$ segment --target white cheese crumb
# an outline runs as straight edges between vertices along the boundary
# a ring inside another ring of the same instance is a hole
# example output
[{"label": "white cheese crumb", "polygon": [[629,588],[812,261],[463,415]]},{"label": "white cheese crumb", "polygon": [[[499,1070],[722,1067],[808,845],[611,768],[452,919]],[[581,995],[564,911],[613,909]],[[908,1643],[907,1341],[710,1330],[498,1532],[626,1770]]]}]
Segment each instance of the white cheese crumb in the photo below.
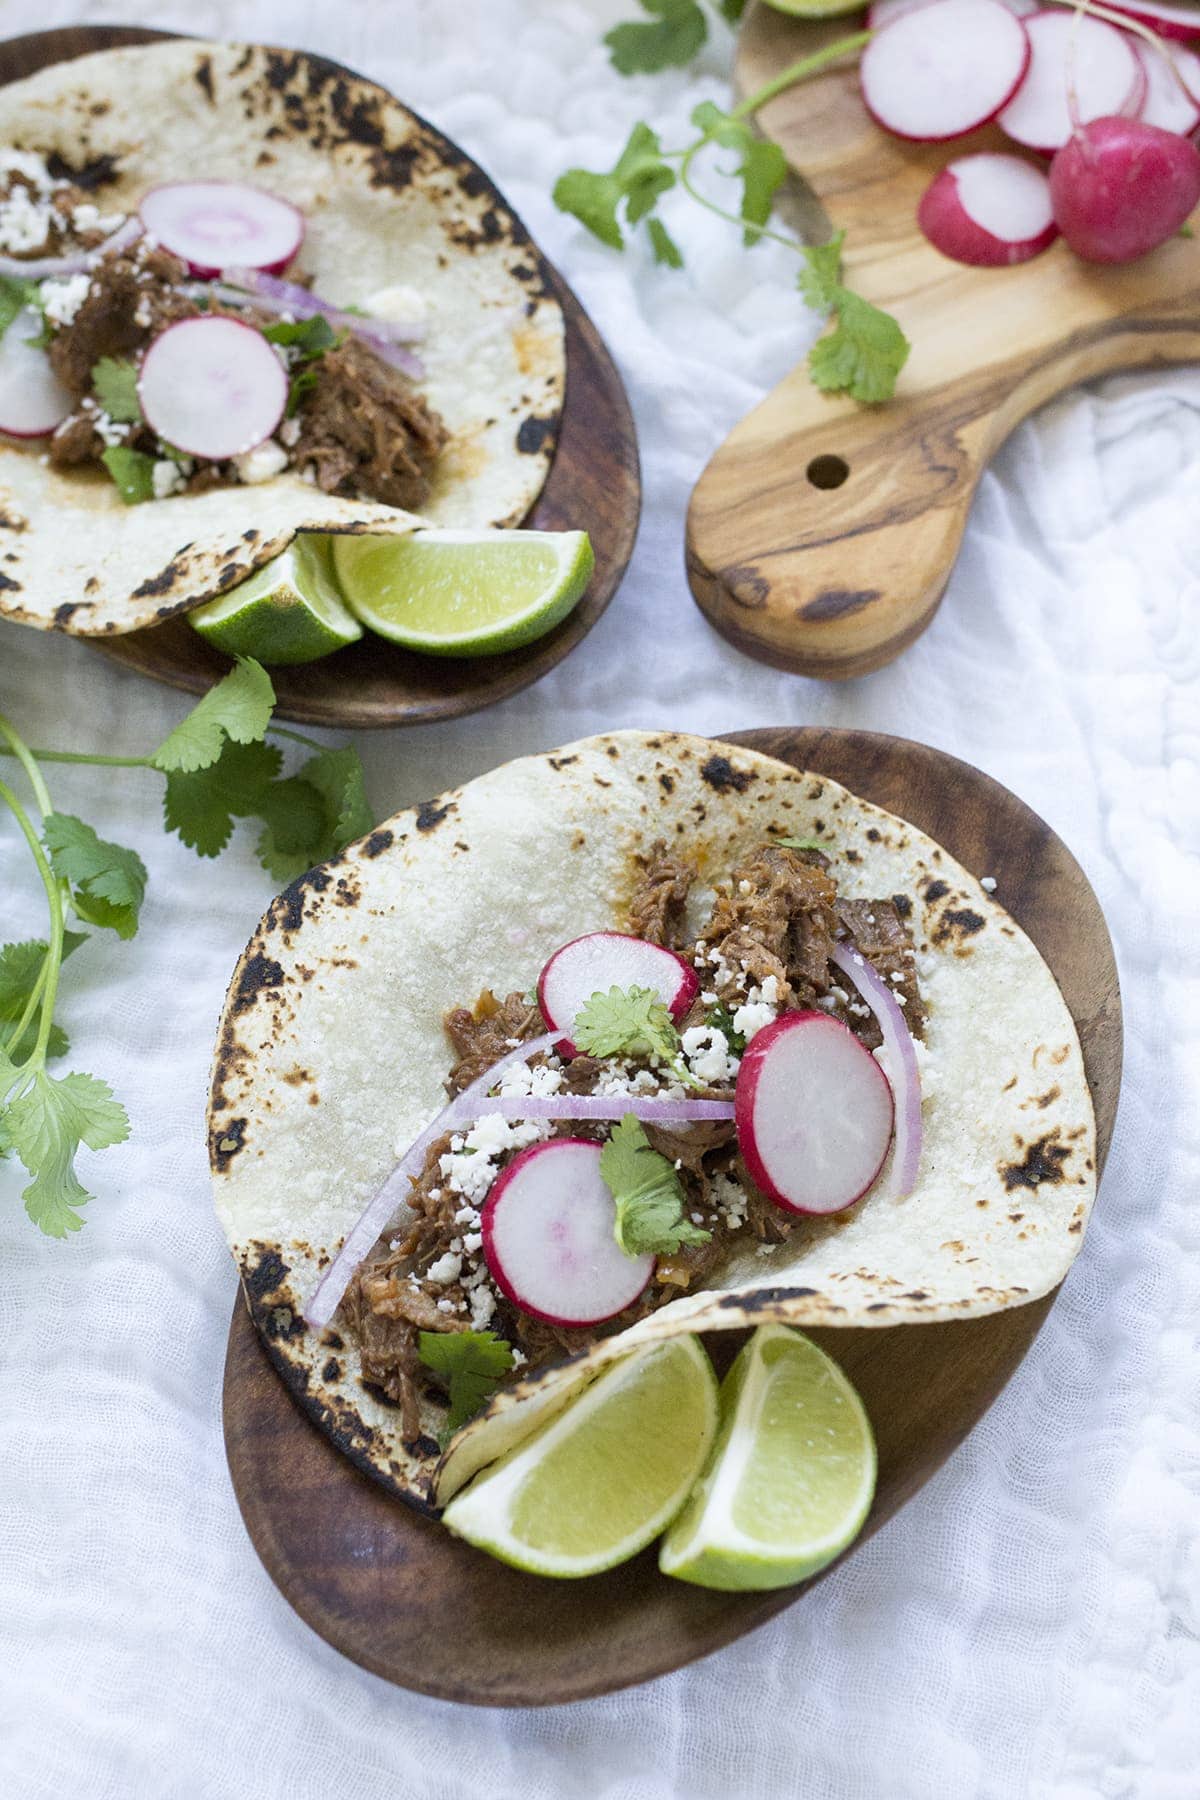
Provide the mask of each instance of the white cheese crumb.
[{"label": "white cheese crumb", "polygon": [[980,885],[987,893],[995,893],[997,886],[996,877],[990,876],[981,877]]},{"label": "white cheese crumb", "polygon": [[549,1066],[534,1068],[526,1063],[517,1063],[505,1071],[500,1083],[500,1095],[505,1096],[550,1096],[558,1093],[562,1086],[564,1077],[561,1067]]},{"label": "white cheese crumb", "polygon": [[89,292],[92,278],[86,273],[80,273],[59,279],[48,279],[41,284],[40,297],[43,311],[55,324],[68,325],[73,321]]},{"label": "white cheese crumb", "polygon": [[153,493],[156,499],[164,499],[182,490],[185,485],[185,475],[176,463],[167,458],[154,462],[152,473]]},{"label": "white cheese crumb", "polygon": [[268,440],[243,454],[232,459],[239,480],[245,485],[257,485],[272,479],[286,467],[288,460],[286,451],[272,439]]},{"label": "white cheese crumb", "polygon": [[485,1286],[481,1286],[472,1292],[470,1302],[471,1321],[474,1329],[482,1329],[488,1326],[495,1311],[496,1299],[491,1289]]},{"label": "white cheese crumb", "polygon": [[441,1298],[436,1302],[437,1310],[444,1313],[451,1313],[456,1310],[455,1304],[450,1298]]},{"label": "white cheese crumb", "polygon": [[733,1017],[734,1030],[749,1043],[758,1032],[774,1021],[776,1014],[776,1007],[764,1001],[751,1001],[735,1010]]},{"label": "white cheese crumb", "polygon": [[107,447],[111,447],[120,444],[128,437],[133,425],[114,421],[107,413],[100,409],[92,409],[85,400],[84,409],[91,413],[93,427]]},{"label": "white cheese crumb", "polygon": [[519,1348],[513,1347],[511,1353],[512,1366],[517,1367],[525,1365],[528,1359],[526,1355]]},{"label": "white cheese crumb", "polygon": [[293,417],[282,422],[278,428],[278,439],[285,446],[291,449],[296,443],[300,435],[301,427],[301,420],[297,417]]},{"label": "white cheese crumb", "polygon": [[427,1273],[427,1280],[438,1285],[446,1285],[458,1278],[462,1267],[462,1257],[447,1251],[432,1264]]},{"label": "white cheese crumb", "polygon": [[480,1250],[483,1241],[481,1232],[467,1232],[462,1240],[464,1250],[469,1254],[474,1254]]},{"label": "white cheese crumb", "polygon": [[694,1075],[707,1085],[714,1086],[730,1081],[737,1075],[741,1060],[730,1051],[728,1041],[720,1029],[709,1026],[693,1026],[682,1034],[681,1043],[684,1056]]}]

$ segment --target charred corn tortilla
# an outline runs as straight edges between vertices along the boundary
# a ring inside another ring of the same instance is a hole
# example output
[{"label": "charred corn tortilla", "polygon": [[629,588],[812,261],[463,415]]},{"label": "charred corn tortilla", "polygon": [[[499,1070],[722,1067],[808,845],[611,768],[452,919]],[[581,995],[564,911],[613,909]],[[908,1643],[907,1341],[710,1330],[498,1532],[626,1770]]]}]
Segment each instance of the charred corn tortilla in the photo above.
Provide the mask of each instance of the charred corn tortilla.
[{"label": "charred corn tortilla", "polygon": [[[732,1328],[772,1318],[798,1325],[881,1326],[980,1315],[1027,1302],[1056,1286],[1079,1248],[1095,1193],[1095,1130],[1080,1045],[1062,994],[1033,944],[989,893],[927,835],[829,781],[750,752],[684,736],[625,732],[517,761],[386,823],[337,861],[302,878],[273,903],[235,973],[219,1038],[209,1124],[216,1207],[242,1274],[252,1313],[278,1369],[312,1415],[357,1462],[419,1506],[441,1498],[574,1386],[637,1343],[684,1331]],[[436,1478],[442,1409],[426,1405],[420,1446],[401,1443],[398,1414],[363,1388],[351,1340],[308,1332],[299,1309],[360,1212],[443,1099],[449,1057],[442,1014],[481,991],[528,988],[552,950],[584,932],[622,927],[640,856],[661,838],[702,872],[690,906],[699,925],[713,897],[706,887],[770,834],[827,841],[845,895],[907,894],[927,1016],[923,1158],[917,1190],[900,1202],[871,1197],[834,1219],[807,1221],[764,1256],[751,1243],[710,1288],[683,1296],[576,1358],[497,1394],[482,1417],[460,1432]]]},{"label": "charred corn tortilla", "polygon": [[[265,47],[181,41],[104,52],[59,65],[0,90],[0,144],[57,156],[107,211],[133,211],[148,187],[195,176],[258,183],[298,206],[306,220],[306,238],[294,265],[326,300],[348,308],[394,286],[414,289],[429,305],[420,390],[451,430],[424,516],[443,526],[515,525],[525,516],[544,483],[556,440],[565,380],[563,322],[547,266],[493,186],[454,146],[379,87],[317,56]],[[227,590],[286,547],[298,530],[398,533],[412,529],[412,516],[381,504],[327,495],[292,472],[256,486],[238,486],[125,506],[112,480],[96,469],[57,471],[42,463],[43,444],[0,439],[0,613],[25,624],[83,634],[126,632],[147,626]]]}]

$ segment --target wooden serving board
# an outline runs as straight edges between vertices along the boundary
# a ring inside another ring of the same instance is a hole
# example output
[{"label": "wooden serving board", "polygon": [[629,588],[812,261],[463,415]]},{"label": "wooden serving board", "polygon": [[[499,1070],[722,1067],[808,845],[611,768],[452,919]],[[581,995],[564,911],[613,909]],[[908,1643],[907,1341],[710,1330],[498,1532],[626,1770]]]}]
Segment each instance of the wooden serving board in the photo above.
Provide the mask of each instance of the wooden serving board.
[{"label": "wooden serving board", "polygon": [[[345,1655],[389,1681],[443,1698],[492,1706],[538,1705],[583,1699],[655,1677],[724,1646],[795,1602],[811,1584],[767,1594],[723,1595],[662,1577],[652,1550],[610,1573],[581,1581],[553,1581],[522,1574],[461,1543],[430,1518],[409,1509],[350,1464],[300,1411],[270,1365],[240,1295],[231,1322],[224,1381],[224,1434],[233,1483],[249,1534],[270,1576],[303,1620]],[[1013,794],[968,765],[929,747],[865,732],[778,729],[746,732],[730,740],[834,778],[929,831],[976,875],[996,874],[1000,899],[1033,938],[1054,971],[1078,1026],[1097,1119],[1099,1169],[1103,1167],[1115,1118],[1122,1054],[1121,1008],[1112,948],[1096,896],[1062,841]],[[880,1329],[812,1332],[854,1379],[871,1416],[879,1449],[879,1489],[861,1544],[931,1477],[995,1398],[1029,1349],[1054,1295],[983,1319]],[[718,1368],[724,1368],[744,1333],[709,1337]]]},{"label": "wooden serving board", "polygon": [[[583,600],[553,632],[523,649],[483,658],[437,658],[413,654],[372,634],[330,657],[303,666],[271,668],[281,719],[347,728],[387,727],[445,720],[486,708],[532,684],[573,650],[592,628],[613,598],[632,553],[642,501],[636,431],[622,381],[593,323],[563,279],[543,258],[542,264],[562,303],[566,329],[567,383],[558,446],[543,490],[525,524],[541,530],[588,529],[596,556],[595,570]],[[150,630],[86,641],[111,660],[178,688],[202,694],[229,670],[231,661],[207,645],[180,615]],[[135,27],[88,25],[46,31],[0,42],[0,85],[29,76],[45,66],[101,50],[161,40],[177,34]],[[442,137],[460,163],[471,159]]]},{"label": "wooden serving board", "polygon": [[[713,624],[738,647],[776,666],[815,676],[844,679],[889,662],[929,624],[946,587],[978,480],[997,447],[1027,414],[1068,387],[1115,370],[1190,362],[1200,357],[1200,243],[1176,239],[1133,265],[1108,269],[1082,263],[1061,244],[1017,269],[974,270],[945,259],[920,235],[916,206],[931,177],[955,157],[982,149],[1013,149],[993,127],[948,145],[909,145],[880,131],[859,98],[856,56],[766,104],[757,120],[814,190],[836,229],[846,229],[846,283],[897,316],[913,347],[893,401],[875,409],[819,393],[801,364],[735,429],[704,470],[692,496],[687,525],[688,573],[694,597]],[[856,28],[854,19],[807,25],[757,2],[749,10],[740,38],[736,74],[738,90],[747,96],[799,58]]]}]

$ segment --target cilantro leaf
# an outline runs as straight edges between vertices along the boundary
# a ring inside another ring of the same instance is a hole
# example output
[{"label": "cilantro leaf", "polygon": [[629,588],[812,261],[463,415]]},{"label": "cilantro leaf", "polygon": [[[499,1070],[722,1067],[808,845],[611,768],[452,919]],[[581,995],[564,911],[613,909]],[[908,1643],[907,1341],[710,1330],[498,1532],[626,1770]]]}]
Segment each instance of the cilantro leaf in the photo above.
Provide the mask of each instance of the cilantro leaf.
[{"label": "cilantro leaf", "polygon": [[607,992],[599,991],[591,996],[577,1015],[571,1030],[572,1040],[580,1052],[601,1058],[623,1055],[649,1057],[672,1061],[679,1053],[679,1038],[668,1008],[652,990],[635,986],[625,989],[614,985]]},{"label": "cilantro leaf", "polygon": [[244,744],[225,739],[216,761],[203,768],[168,772],[164,800],[164,824],[202,857],[215,857],[224,848],[232,832],[233,818],[259,815],[267,792],[282,767],[281,751],[259,740]]},{"label": "cilantro leaf", "polygon": [[424,1364],[447,1378],[450,1406],[442,1441],[478,1412],[513,1365],[512,1350],[508,1343],[490,1331],[442,1332],[421,1331],[419,1335],[419,1357]]},{"label": "cilantro leaf", "polygon": [[122,940],[132,938],[137,931],[139,909],[144,897],[147,878],[145,866],[135,851],[100,839],[94,829],[75,816],[57,813],[47,814],[42,833],[54,873],[71,884],[74,909],[79,917],[90,923],[113,929]]},{"label": "cilantro leaf", "polygon": [[731,25],[738,24],[744,12],[747,0],[719,0],[718,10],[725,21]]},{"label": "cilantro leaf", "polygon": [[834,329],[815,343],[808,356],[809,372],[816,386],[826,392],[845,391],[862,404],[875,404],[891,398],[911,347],[896,319],[840,284],[841,247],[844,234],[838,234],[827,245],[805,248],[805,264],[799,275],[799,287],[807,302],[818,310],[836,314]]},{"label": "cilantro leaf", "polygon": [[603,40],[609,48],[613,66],[624,75],[659,72],[667,68],[686,65],[704,44],[708,34],[707,20],[697,0],[638,0],[643,10],[653,16],[649,22],[625,22],[611,29]]},{"label": "cilantro leaf", "polygon": [[814,850],[822,852],[827,852],[831,846],[827,842],[816,838],[799,838],[788,836],[773,837],[768,840],[770,845],[798,850]]},{"label": "cilantro leaf", "polygon": [[650,217],[647,222],[647,229],[657,263],[680,269],[684,260],[681,252],[660,220],[656,217]]},{"label": "cilantro leaf", "polygon": [[739,159],[735,173],[742,183],[741,217],[747,222],[742,241],[748,246],[756,242],[769,218],[775,194],[787,177],[787,165],[784,153],[777,144],[758,135],[749,123],[724,112],[711,101],[704,101],[693,110],[692,121],[707,137],[720,146],[734,151]]},{"label": "cilantro leaf", "polygon": [[271,343],[294,350],[304,360],[312,360],[346,339],[347,333],[336,333],[326,317],[319,313],[303,319],[277,321],[261,328],[261,335]]},{"label": "cilantro leaf", "polygon": [[100,358],[91,370],[92,387],[103,411],[115,422],[141,424],[143,417],[137,390],[137,368],[131,359],[106,356]]},{"label": "cilantro leaf", "polygon": [[152,765],[164,773],[197,771],[214,764],[221,755],[226,738],[245,745],[261,739],[268,725],[275,702],[274,688],[266,671],[253,659],[239,657],[234,668],[195,706],[190,714],[173,730],[150,758]]},{"label": "cilantro leaf", "polygon": [[287,881],[334,854],[372,829],[374,818],[366,797],[361,759],[354,748],[348,746],[318,752],[303,765],[297,775],[269,789],[257,811],[267,824],[257,847],[263,866],[278,880]]},{"label": "cilantro leaf", "polygon": [[623,249],[625,241],[617,209],[624,205],[626,225],[636,224],[653,210],[660,196],[676,184],[676,172],[663,160],[659,136],[641,121],[634,128],[611,173],[571,169],[565,172],[556,183],[552,195],[556,206],[578,218],[601,241],[616,249]]},{"label": "cilantro leaf", "polygon": [[725,1037],[729,1050],[738,1055],[742,1054],[746,1047],[746,1037],[736,1029],[732,1012],[724,1003],[719,1003],[705,1014],[705,1025],[720,1031]]},{"label": "cilantro leaf", "polygon": [[675,1167],[667,1157],[652,1149],[641,1122],[630,1112],[618,1122],[600,1156],[600,1172],[616,1203],[614,1233],[619,1247],[628,1255],[669,1253],[684,1245],[709,1242],[711,1232],[696,1227],[686,1218],[686,1196]]},{"label": "cilantro leaf", "polygon": [[57,1079],[39,1069],[28,1087],[7,1104],[4,1123],[6,1142],[14,1149],[33,1179],[22,1195],[30,1218],[46,1235],[61,1238],[83,1226],[77,1209],[91,1197],[78,1180],[73,1159],[81,1144],[98,1151],[125,1140],[129,1128],[127,1115],[104,1082],[87,1074],[72,1073]]},{"label": "cilantro leaf", "polygon": [[27,279],[9,276],[0,276],[0,339],[21,312],[31,306],[38,306],[41,293],[37,284]]},{"label": "cilantro leaf", "polygon": [[[6,1027],[15,1027],[25,1011],[27,1003],[41,975],[42,967],[49,952],[49,944],[41,940],[28,940],[0,946],[0,1036]],[[38,1022],[36,1012],[19,1038],[7,1044],[6,1052],[14,1064],[25,1062],[36,1042]],[[50,1029],[47,1052],[52,1058],[64,1055],[70,1049],[66,1031],[54,1023]],[[63,952],[64,959],[87,940],[85,934],[68,931],[64,933]]]},{"label": "cilantro leaf", "polygon": [[100,459],[113,479],[122,500],[127,506],[152,500],[154,496],[153,472],[155,459],[146,453],[131,449],[123,445],[113,445],[105,449]]}]

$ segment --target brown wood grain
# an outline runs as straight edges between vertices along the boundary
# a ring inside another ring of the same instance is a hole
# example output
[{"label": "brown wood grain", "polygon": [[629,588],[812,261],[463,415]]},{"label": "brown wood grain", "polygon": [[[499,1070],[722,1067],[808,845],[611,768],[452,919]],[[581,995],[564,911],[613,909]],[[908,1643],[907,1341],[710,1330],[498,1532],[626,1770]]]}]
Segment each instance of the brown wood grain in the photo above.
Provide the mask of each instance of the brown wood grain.
[{"label": "brown wood grain", "polygon": [[[581,603],[551,633],[526,648],[484,658],[437,658],[413,654],[369,632],[357,643],[313,664],[272,668],[279,718],[353,729],[398,726],[450,719],[483,709],[527,687],[555,666],[581,642],[612,600],[632,553],[642,499],[635,427],[621,379],[593,323],[556,270],[545,264],[563,308],[566,329],[567,383],[559,441],[545,486],[525,523],[540,530],[587,529],[596,555],[596,568]],[[111,660],[187,692],[202,693],[231,668],[230,660],[205,643],[180,615],[158,627],[112,638],[84,640]],[[0,85],[25,77],[45,66],[99,50],[158,40],[173,34],[133,27],[80,25],[0,42]]]},{"label": "brown wood grain", "polygon": [[[884,665],[925,629],[937,610],[959,548],[976,486],[991,457],[1020,420],[1064,389],[1115,370],[1191,362],[1200,357],[1200,245],[1177,239],[1130,266],[1104,269],[1078,261],[1061,242],[1029,264],[1000,270],[970,269],[941,257],[918,231],[915,209],[926,185],[950,160],[977,150],[1013,149],[993,127],[947,145],[906,144],[877,128],[860,101],[856,56],[771,101],[757,116],[826,208],[835,229],[846,229],[846,281],[899,319],[914,347],[893,401],[875,409],[817,392],[802,364],[734,429],[703,472],[691,498],[687,532],[688,574],[695,598],[712,623],[738,647],[777,666],[811,675],[845,679]],[[747,14],[738,45],[737,84],[742,95],[751,94],[795,59],[857,27],[854,19],[807,25],[757,2]],[[839,486],[817,485],[830,477],[821,459],[838,458],[847,471]]]},{"label": "brown wood grain", "polygon": [[[304,1620],[345,1655],[389,1680],[443,1698],[494,1706],[541,1705],[585,1698],[652,1678],[731,1642],[802,1597],[805,1586],[765,1595],[720,1595],[659,1576],[652,1551],[609,1573],[580,1582],[556,1582],[523,1575],[456,1541],[434,1521],[408,1509],[352,1466],[297,1408],[267,1360],[240,1298],[231,1323],[224,1383],[225,1438],[233,1483],[248,1531],[272,1579]],[[1098,902],[1080,868],[1054,833],[1014,795],[973,768],[935,749],[866,732],[778,729],[737,734],[733,741],[831,776],[930,832],[975,874],[997,876],[1000,898],[1037,943],[1059,981],[1080,1033],[1096,1114],[1100,1168],[1111,1140],[1121,1069],[1121,1009],[1113,952]],[[1054,1299],[1050,1297],[983,1319],[869,1330],[813,1331],[855,1380],[870,1414],[879,1447],[879,1490],[861,1544],[930,1478],[995,1398],[1022,1359]],[[708,1338],[719,1367],[725,1366],[742,1333]]]}]

